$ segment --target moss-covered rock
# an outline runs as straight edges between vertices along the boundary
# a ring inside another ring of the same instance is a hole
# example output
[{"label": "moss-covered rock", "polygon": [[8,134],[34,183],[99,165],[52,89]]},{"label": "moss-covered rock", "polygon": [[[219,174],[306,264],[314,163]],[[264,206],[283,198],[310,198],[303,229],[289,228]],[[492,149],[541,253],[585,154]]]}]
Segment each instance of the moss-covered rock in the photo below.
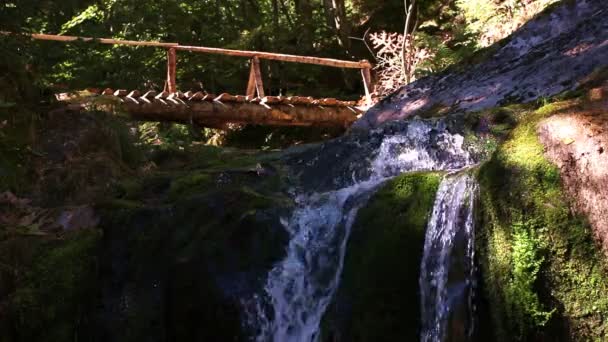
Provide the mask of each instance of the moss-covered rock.
[{"label": "moss-covered rock", "polygon": [[441,173],[410,173],[398,177],[390,181],[370,199],[369,203],[359,211],[355,224],[353,225],[340,286],[333,302],[324,317],[322,331],[324,341],[394,341],[398,340],[411,341],[418,340],[420,327],[419,274],[424,245],[426,225],[432,209],[435,195],[441,179]]},{"label": "moss-covered rock", "polygon": [[[14,334],[10,340],[19,341],[64,341],[73,340],[90,329],[93,321],[97,295],[97,249],[101,234],[96,230],[86,230],[67,235],[61,240],[43,241],[39,238],[14,238],[12,242],[6,241],[2,242],[3,254],[6,253],[7,244],[12,244],[18,239],[34,248],[34,257],[29,260],[23,256],[13,255],[26,264],[12,265],[15,272],[27,270],[25,274],[14,278],[15,291],[9,297],[9,310]],[[7,284],[5,277],[3,283]]]},{"label": "moss-covered rock", "polygon": [[[204,146],[169,146],[127,145],[127,127],[118,119],[85,113],[47,120],[42,123],[47,129],[42,151],[32,169],[53,166],[44,181],[35,185],[42,199],[36,202],[57,208],[75,201],[91,200],[101,219],[100,230],[89,230],[73,234],[62,231],[44,232],[32,230],[37,234],[0,225],[0,311],[9,313],[8,319],[0,315],[0,341],[59,341],[82,340],[123,341],[209,340],[216,341],[245,340],[241,317],[243,309],[240,300],[260,291],[267,272],[283,255],[288,237],[280,218],[288,216],[293,204],[286,192],[285,177],[272,154]],[[137,161],[128,155],[129,148],[144,152]],[[65,126],[58,123],[67,118],[74,120]],[[12,213],[3,206],[1,215]],[[62,168],[77,161],[77,167]],[[59,149],[63,144],[74,149]]]},{"label": "moss-covered rock", "polygon": [[234,341],[247,339],[242,329],[242,307],[241,300],[261,291],[266,273],[283,255],[288,236],[281,223],[280,217],[288,216],[293,202],[285,193],[284,178],[281,169],[269,163],[265,157],[247,152],[227,151],[215,148],[200,148],[170,157],[175,159],[159,170],[139,179],[128,179],[118,184],[114,190],[116,198],[102,204],[104,237],[102,245],[101,284],[100,334],[105,340],[150,341],[177,340],[203,340]]},{"label": "moss-covered rock", "polygon": [[593,240],[589,226],[584,219],[571,213],[568,200],[562,188],[558,169],[546,160],[537,136],[537,124],[542,118],[558,113],[574,103],[559,102],[549,104],[537,110],[523,111],[516,116],[517,124],[487,163],[482,166],[479,173],[481,192],[481,210],[477,242],[483,280],[483,292],[488,300],[492,330],[497,341],[526,340],[578,341],[583,340],[601,340],[607,337],[608,329],[605,318],[608,313],[608,276],[599,250]]}]

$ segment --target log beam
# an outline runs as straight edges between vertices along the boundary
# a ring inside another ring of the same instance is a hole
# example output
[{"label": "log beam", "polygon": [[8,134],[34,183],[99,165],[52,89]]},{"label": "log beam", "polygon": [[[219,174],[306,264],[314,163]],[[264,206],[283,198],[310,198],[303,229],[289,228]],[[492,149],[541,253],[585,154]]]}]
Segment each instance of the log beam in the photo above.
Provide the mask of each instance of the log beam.
[{"label": "log beam", "polygon": [[132,119],[150,121],[161,121],[187,123],[194,122],[203,127],[222,127],[228,123],[280,126],[348,127],[355,121],[361,112],[351,107],[294,106],[281,104],[266,106],[254,103],[232,102],[223,103],[215,101],[203,101],[199,102],[189,102],[185,105],[179,105],[165,104],[157,102],[136,104],[131,102],[126,102],[121,105],[121,109],[131,115]]}]

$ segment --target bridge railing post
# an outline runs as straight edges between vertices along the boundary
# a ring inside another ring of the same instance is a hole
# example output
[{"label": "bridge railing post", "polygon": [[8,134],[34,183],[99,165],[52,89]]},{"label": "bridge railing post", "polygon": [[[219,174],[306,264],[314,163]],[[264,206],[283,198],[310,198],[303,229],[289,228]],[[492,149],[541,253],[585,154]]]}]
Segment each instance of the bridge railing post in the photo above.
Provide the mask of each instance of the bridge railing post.
[{"label": "bridge railing post", "polygon": [[[373,91],[372,86],[371,68],[367,67],[361,69],[361,73],[365,92],[366,103],[367,105],[371,105],[372,104],[372,100],[371,93]],[[368,62],[365,60],[361,61],[364,62]]]},{"label": "bridge railing post", "polygon": [[259,58],[254,56],[251,60],[250,72],[246,95],[252,97],[256,95],[261,98],[265,97],[263,82],[260,67],[260,63]]},{"label": "bridge railing post", "polygon": [[176,84],[176,65],[177,61],[176,54],[176,48],[169,48],[167,51],[167,78],[166,83],[165,90],[170,93],[174,93],[177,91]]}]

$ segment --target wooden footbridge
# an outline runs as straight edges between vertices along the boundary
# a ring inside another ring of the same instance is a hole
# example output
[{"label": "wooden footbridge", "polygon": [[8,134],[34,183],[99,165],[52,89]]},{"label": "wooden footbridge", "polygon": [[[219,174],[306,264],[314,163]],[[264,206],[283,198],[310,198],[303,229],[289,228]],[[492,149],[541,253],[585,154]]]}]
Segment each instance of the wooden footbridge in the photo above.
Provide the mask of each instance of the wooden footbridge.
[{"label": "wooden footbridge", "polygon": [[[229,123],[283,126],[350,126],[371,102],[370,92],[372,88],[371,65],[368,61],[347,61],[334,59],[261,52],[181,45],[176,43],[119,40],[113,39],[41,34],[30,34],[31,39],[58,41],[62,42],[87,41],[116,45],[143,46],[167,49],[167,71],[165,85],[163,91],[116,90],[110,89],[96,91],[97,96],[113,99],[120,103],[121,110],[130,114],[134,119],[152,121],[167,121],[197,124],[204,127],[223,128]],[[352,101],[342,101],[332,98],[317,99],[297,96],[287,97],[265,95],[260,63],[260,59],[320,65],[331,67],[360,69],[365,93],[363,104]],[[177,51],[214,54],[250,58],[249,79],[245,95],[211,94],[204,92],[182,92],[178,90],[176,81]]]}]

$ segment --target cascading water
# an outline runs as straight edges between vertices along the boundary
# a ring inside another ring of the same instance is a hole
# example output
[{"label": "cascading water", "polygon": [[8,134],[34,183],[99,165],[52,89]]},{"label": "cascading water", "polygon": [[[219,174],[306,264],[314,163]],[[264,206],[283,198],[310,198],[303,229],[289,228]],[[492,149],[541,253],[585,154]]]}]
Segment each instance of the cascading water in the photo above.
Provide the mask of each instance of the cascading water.
[{"label": "cascading water", "polygon": [[358,210],[384,181],[404,172],[423,170],[453,170],[462,168],[472,163],[470,156],[462,147],[463,137],[457,134],[451,134],[440,124],[434,125],[424,121],[411,121],[403,133],[384,137],[370,165],[371,170],[369,178],[344,187],[338,190],[319,194],[302,195],[297,198],[297,208],[285,224],[290,236],[286,257],[269,272],[263,294],[254,297],[255,305],[247,304],[248,326],[256,331],[255,340],[259,342],[309,342],[318,340],[321,319],[338,286],[351,227]]},{"label": "cascading water", "polygon": [[474,224],[473,209],[477,188],[476,181],[466,173],[446,176],[440,185],[436,197],[432,215],[427,227],[420,279],[422,325],[421,342],[466,341],[471,339],[474,327],[473,302],[473,293],[475,285],[474,268]]}]

